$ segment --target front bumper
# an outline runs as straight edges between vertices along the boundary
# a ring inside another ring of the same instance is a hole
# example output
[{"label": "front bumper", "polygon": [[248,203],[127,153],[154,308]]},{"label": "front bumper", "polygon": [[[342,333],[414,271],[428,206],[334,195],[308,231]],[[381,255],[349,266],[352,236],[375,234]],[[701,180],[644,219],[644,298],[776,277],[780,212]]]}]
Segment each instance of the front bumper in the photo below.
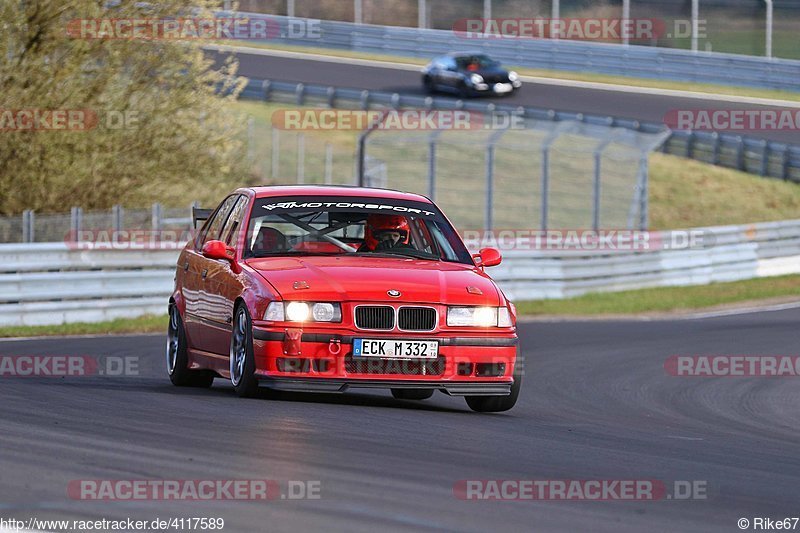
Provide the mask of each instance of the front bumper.
[{"label": "front bumper", "polygon": [[307,378],[269,377],[260,379],[261,383],[266,385],[273,389],[298,392],[310,392],[343,393],[352,388],[414,389],[440,390],[451,396],[482,396],[509,395],[511,391],[511,382],[437,382],[414,380],[370,380],[366,379],[352,380]]},{"label": "front bumper", "polygon": [[472,84],[470,89],[479,94],[492,94],[497,95],[510,94],[514,92],[522,86],[522,84],[519,80],[514,82],[492,83],[486,83]]},{"label": "front bumper", "polygon": [[[489,336],[465,336],[439,333],[427,335],[360,333],[329,331],[309,331],[298,328],[277,329],[256,326],[253,330],[253,348],[257,378],[265,384],[277,389],[328,392],[341,392],[358,387],[383,388],[418,388],[437,389],[451,395],[503,395],[509,393],[517,360],[517,336],[513,333]],[[411,340],[436,340],[439,344],[438,357],[434,359],[352,357],[352,345],[355,338],[377,338]]]}]

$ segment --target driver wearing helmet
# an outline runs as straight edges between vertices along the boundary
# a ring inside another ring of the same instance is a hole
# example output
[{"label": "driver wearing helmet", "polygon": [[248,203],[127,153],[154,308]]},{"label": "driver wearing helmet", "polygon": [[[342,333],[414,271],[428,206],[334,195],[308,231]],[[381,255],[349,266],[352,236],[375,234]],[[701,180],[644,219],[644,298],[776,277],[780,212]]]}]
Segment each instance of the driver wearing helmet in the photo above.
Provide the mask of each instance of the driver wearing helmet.
[{"label": "driver wearing helmet", "polygon": [[410,234],[408,221],[405,216],[395,215],[373,214],[367,218],[365,230],[365,237],[364,242],[359,249],[359,252],[365,252],[374,251],[378,252],[391,249],[412,248],[410,244]]}]

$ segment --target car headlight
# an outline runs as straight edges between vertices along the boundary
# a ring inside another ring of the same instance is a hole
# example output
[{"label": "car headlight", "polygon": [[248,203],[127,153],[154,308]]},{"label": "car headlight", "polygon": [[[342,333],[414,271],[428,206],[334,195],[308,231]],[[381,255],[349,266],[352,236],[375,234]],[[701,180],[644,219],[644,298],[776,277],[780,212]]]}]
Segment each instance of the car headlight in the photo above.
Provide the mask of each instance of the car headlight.
[{"label": "car headlight", "polygon": [[508,75],[508,77],[509,81],[514,82],[519,80],[519,75],[514,71],[510,71]]},{"label": "car headlight", "polygon": [[480,84],[484,83],[484,79],[481,75],[477,74],[472,74],[470,77],[470,81],[474,84]]},{"label": "car headlight", "polygon": [[513,325],[510,312],[507,307],[449,307],[447,314],[447,326],[492,327],[510,327]]},{"label": "car headlight", "polygon": [[288,303],[280,302],[270,302],[264,315],[264,320],[281,322],[285,321],[296,322],[304,322],[308,321],[321,322],[341,322],[342,316],[340,304],[323,302],[314,303],[293,301]]}]

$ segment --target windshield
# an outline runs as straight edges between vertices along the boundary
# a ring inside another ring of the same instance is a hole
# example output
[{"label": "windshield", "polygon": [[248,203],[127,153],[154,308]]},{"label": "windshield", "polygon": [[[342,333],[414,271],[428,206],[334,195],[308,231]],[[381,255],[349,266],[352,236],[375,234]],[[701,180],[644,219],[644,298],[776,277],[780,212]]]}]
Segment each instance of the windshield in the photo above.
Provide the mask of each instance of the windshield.
[{"label": "windshield", "polygon": [[473,56],[464,56],[456,58],[458,68],[462,70],[479,70],[498,67],[500,63],[484,55],[475,55]]},{"label": "windshield", "polygon": [[425,260],[458,262],[472,265],[472,259],[456,232],[434,205],[428,203],[370,198],[314,197],[275,197],[256,199],[248,225],[245,257],[258,257],[309,255],[344,255],[379,257],[407,257]]}]

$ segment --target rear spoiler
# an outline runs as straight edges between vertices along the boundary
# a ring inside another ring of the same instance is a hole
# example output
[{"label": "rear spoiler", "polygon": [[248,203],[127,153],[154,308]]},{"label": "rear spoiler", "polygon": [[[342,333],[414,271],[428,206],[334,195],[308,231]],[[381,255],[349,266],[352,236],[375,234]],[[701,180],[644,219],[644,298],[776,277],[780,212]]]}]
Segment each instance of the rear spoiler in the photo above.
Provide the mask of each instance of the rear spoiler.
[{"label": "rear spoiler", "polygon": [[213,209],[204,209],[193,207],[192,210],[193,225],[195,229],[199,229],[206,220],[210,217],[213,212]]}]

